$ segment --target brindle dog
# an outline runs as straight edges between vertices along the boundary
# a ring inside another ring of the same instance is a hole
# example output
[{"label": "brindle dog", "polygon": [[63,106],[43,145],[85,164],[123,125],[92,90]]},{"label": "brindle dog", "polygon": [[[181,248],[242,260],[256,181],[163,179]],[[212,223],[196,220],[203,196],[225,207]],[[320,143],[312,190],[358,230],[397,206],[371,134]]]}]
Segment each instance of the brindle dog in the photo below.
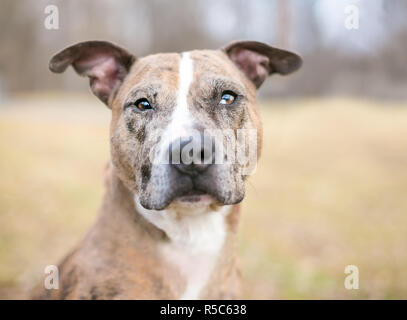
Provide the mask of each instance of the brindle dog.
[{"label": "brindle dog", "polygon": [[182,153],[184,137],[189,139],[192,129],[203,137],[205,130],[220,129],[212,138],[225,144],[229,142],[221,137],[223,131],[246,129],[256,130],[255,152],[249,160],[255,162],[260,155],[262,128],[256,101],[256,90],[270,74],[288,74],[300,68],[301,58],[296,54],[253,41],[234,42],[218,50],[198,50],[181,53],[166,53],[137,58],[122,48],[107,42],[91,41],[71,46],[57,54],[50,61],[51,72],[62,73],[70,64],[78,74],[89,78],[92,92],[112,110],[110,132],[111,160],[106,171],[106,191],[98,219],[80,244],[59,265],[59,290],[40,289],[34,297],[54,299],[227,299],[239,297],[240,279],[236,255],[236,236],[239,217],[239,202],[244,198],[244,184],[247,174],[243,174],[241,162],[216,163],[212,161],[217,151],[199,143],[201,161],[209,153],[210,162],[200,162],[195,160],[166,163],[162,161],[172,151]]}]

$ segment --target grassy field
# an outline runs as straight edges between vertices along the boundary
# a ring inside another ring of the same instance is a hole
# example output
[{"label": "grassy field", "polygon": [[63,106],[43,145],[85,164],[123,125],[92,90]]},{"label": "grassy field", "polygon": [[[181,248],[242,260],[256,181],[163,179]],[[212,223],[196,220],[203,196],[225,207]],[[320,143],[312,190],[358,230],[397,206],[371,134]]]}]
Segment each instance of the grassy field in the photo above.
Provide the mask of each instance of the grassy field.
[{"label": "grassy field", "polygon": [[[376,298],[407,298],[407,105],[344,99],[309,100],[262,103],[262,113],[264,125],[264,149],[256,174],[249,180],[240,229],[240,254],[245,283],[245,297],[260,299],[302,298],[345,299]],[[109,156],[108,147],[109,110],[91,97],[48,95],[46,99],[42,96],[25,96],[0,106],[0,298],[18,298],[42,277],[44,266],[56,263],[82,236],[94,219],[102,196],[103,168]],[[344,285],[346,265],[356,265],[359,269],[359,290],[345,290]]]}]

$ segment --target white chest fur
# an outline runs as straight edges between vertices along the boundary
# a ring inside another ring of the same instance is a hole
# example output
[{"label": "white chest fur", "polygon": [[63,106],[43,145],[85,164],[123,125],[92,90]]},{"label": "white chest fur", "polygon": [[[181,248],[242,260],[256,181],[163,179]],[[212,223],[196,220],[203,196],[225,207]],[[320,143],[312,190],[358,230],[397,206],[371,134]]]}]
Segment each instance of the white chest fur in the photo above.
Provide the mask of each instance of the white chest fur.
[{"label": "white chest fur", "polygon": [[198,299],[201,291],[205,286],[217,261],[225,240],[226,233],[225,217],[231,206],[223,206],[219,211],[207,212],[198,214],[182,215],[171,209],[159,211],[145,209],[140,204],[136,195],[135,201],[138,211],[151,223],[166,233],[170,240],[170,242],[163,244],[160,248],[163,257],[167,262],[175,267],[185,279],[186,283],[186,288],[180,299]]}]

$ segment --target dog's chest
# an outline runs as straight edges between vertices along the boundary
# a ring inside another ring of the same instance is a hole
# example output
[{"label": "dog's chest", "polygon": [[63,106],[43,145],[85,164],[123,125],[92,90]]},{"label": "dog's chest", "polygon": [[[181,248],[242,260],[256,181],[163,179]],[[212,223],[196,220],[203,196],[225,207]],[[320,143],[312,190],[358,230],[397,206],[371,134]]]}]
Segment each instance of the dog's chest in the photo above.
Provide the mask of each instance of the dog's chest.
[{"label": "dog's chest", "polygon": [[230,210],[230,206],[224,206],[221,210],[193,216],[188,216],[176,217],[173,213],[166,211],[156,211],[140,212],[147,220],[166,233],[170,241],[160,245],[159,250],[163,260],[176,270],[185,282],[185,289],[179,299],[198,299],[202,291],[210,279],[213,270],[216,265],[225,241],[226,235],[226,228],[225,217]]},{"label": "dog's chest", "polygon": [[176,230],[171,230],[169,236],[172,241],[162,246],[161,250],[164,257],[167,261],[179,270],[181,276],[185,278],[186,282],[186,288],[180,299],[198,299],[201,292],[209,280],[225,241],[226,233],[223,213],[209,213],[207,217],[203,217],[194,221],[190,221],[183,223],[179,226],[175,227]]}]

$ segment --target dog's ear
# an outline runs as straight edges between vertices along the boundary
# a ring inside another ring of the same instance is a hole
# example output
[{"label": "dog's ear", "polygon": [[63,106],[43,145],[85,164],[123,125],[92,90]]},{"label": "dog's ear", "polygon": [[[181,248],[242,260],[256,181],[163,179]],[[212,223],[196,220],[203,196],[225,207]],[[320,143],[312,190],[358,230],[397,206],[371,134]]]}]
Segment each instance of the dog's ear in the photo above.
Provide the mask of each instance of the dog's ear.
[{"label": "dog's ear", "polygon": [[76,72],[82,76],[88,76],[90,81],[90,86],[93,93],[106,104],[108,105],[110,96],[114,90],[122,81],[128,72],[135,59],[135,57],[122,48],[108,42],[100,41],[88,41],[73,45],[65,49],[53,56],[49,63],[49,67],[52,72],[59,73],[64,72],[69,65],[72,65]]},{"label": "dog's ear", "polygon": [[254,41],[237,41],[229,44],[222,48],[222,49],[237,66],[254,84],[258,89],[266,78],[273,73],[278,73],[283,75],[288,74],[300,68],[302,60],[297,54],[287,51],[275,48],[263,43]]}]

